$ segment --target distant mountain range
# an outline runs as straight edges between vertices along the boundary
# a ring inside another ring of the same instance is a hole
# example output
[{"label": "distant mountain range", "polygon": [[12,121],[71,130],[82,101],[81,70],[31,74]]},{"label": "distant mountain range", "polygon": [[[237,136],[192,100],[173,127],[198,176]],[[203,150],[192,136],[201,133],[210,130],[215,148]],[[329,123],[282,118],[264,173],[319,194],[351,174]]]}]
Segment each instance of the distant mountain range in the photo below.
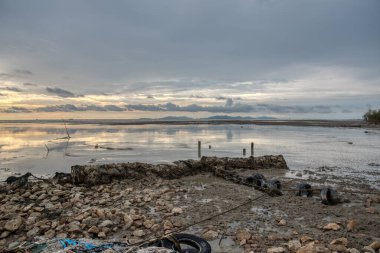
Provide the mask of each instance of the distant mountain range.
[{"label": "distant mountain range", "polygon": [[215,115],[217,116],[213,116],[206,118],[203,119],[208,120],[274,120],[277,118],[273,117],[263,116],[257,117],[253,117],[245,116],[247,117],[237,116],[219,115]]}]

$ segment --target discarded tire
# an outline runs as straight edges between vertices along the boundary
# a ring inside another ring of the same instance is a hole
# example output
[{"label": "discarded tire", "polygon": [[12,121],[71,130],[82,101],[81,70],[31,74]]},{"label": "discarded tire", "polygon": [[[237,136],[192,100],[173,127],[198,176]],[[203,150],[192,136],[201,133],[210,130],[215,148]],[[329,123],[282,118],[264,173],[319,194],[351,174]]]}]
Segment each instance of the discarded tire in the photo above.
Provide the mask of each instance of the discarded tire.
[{"label": "discarded tire", "polygon": [[199,250],[190,248],[188,249],[181,249],[181,253],[198,253],[198,251]]},{"label": "discarded tire", "polygon": [[265,177],[261,174],[257,173],[251,176],[246,178],[247,183],[252,184],[259,187],[263,188],[267,188],[268,186]]},{"label": "discarded tire", "polygon": [[28,179],[33,175],[29,172],[28,172],[21,176],[11,176],[9,177],[4,181],[8,184],[10,184],[16,188],[22,187],[28,184]]},{"label": "discarded tire", "polygon": [[282,186],[280,181],[275,179],[271,179],[273,180],[269,180],[268,183],[268,187],[271,189],[281,190]]},{"label": "discarded tire", "polygon": [[[183,248],[185,249],[181,249],[181,253],[211,253],[211,247],[209,243],[205,240],[197,236],[190,234],[181,233],[179,234],[173,234],[174,238],[178,241],[181,246],[187,246]],[[167,248],[171,249],[176,250],[175,245],[174,243],[169,244],[169,241],[166,241],[164,246]]]},{"label": "discarded tire", "polygon": [[54,177],[53,178],[56,182],[60,184],[71,183],[72,181],[71,173],[68,173],[56,172]]},{"label": "discarded tire", "polygon": [[337,191],[332,188],[328,187],[324,187],[323,189],[322,187],[320,194],[322,201],[323,204],[330,205],[334,205],[339,203],[340,199],[338,194]]},{"label": "discarded tire", "polygon": [[306,183],[302,183],[297,185],[297,190],[298,190],[296,195],[299,196],[308,197],[312,197],[313,195],[313,191],[311,185]]}]

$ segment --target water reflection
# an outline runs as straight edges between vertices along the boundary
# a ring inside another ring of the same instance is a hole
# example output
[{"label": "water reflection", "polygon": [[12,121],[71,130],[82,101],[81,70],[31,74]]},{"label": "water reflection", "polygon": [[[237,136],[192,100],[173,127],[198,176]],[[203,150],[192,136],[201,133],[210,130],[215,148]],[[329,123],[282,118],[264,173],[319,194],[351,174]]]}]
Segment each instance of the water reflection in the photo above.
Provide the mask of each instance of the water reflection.
[{"label": "water reflection", "polygon": [[233,138],[233,134],[231,130],[229,129],[227,129],[226,133],[226,137],[227,141],[231,142]]},{"label": "water reflection", "polygon": [[164,161],[168,162],[180,159],[197,159],[197,141],[202,140],[202,155],[231,156],[242,156],[242,148],[249,150],[251,141],[255,143],[255,155],[274,154],[283,154],[292,169],[315,168],[321,166],[336,166],[349,169],[339,171],[342,175],[358,173],[372,175],[368,180],[379,182],[379,168],[368,166],[368,163],[380,163],[378,152],[380,148],[380,131],[373,131],[369,134],[360,129],[349,129],[310,127],[275,126],[231,125],[145,125],[141,126],[89,125],[68,125],[68,130],[71,137],[70,141],[61,138],[67,137],[63,124],[0,124],[0,168],[10,168],[14,171],[22,172],[27,171],[43,174],[59,171],[69,171],[71,166],[75,164],[85,164],[91,161],[97,163],[139,161],[155,163]]}]

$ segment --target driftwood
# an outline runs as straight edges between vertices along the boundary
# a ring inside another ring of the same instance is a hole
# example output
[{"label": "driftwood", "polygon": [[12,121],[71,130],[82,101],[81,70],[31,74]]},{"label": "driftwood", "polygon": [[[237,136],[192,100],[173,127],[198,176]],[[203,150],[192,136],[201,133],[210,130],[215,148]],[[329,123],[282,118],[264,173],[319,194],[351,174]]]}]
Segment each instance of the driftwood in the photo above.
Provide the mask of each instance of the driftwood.
[{"label": "driftwood", "polygon": [[154,176],[166,179],[175,179],[190,175],[194,175],[203,172],[210,172],[217,175],[216,170],[218,169],[222,169],[226,171],[231,171],[235,169],[249,169],[253,170],[262,169],[288,169],[285,159],[281,154],[277,156],[268,156],[244,158],[229,158],[207,157],[203,157],[199,160],[191,160],[177,161],[172,164],[163,164],[155,165],[143,163],[125,163],[98,165],[80,165],[72,166],[71,171],[72,180],[74,184],[96,185],[109,183],[114,180],[131,179],[141,179],[150,176]]}]

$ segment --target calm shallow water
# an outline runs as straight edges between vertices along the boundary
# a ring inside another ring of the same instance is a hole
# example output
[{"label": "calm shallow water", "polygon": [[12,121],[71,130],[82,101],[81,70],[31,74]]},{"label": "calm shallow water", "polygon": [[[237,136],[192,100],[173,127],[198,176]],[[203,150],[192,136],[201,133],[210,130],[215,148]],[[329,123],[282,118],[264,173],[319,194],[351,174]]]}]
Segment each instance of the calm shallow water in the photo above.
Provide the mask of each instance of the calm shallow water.
[{"label": "calm shallow water", "polygon": [[[242,149],[246,148],[249,156],[251,142],[255,142],[255,155],[283,154],[291,170],[301,170],[323,166],[338,166],[337,175],[351,177],[370,183],[376,188],[380,188],[380,167],[367,165],[371,163],[380,164],[380,130],[371,130],[367,133],[362,129],[309,127],[240,125],[165,125],[121,126],[87,125],[68,125],[68,130],[72,138],[68,141],[61,138],[66,136],[64,125],[54,124],[0,124],[0,178],[3,179],[13,173],[23,173],[27,171],[40,175],[53,174],[57,171],[69,172],[72,165],[93,163],[98,164],[114,162],[132,162],[136,161],[154,163],[166,163],[182,159],[197,159],[197,144],[198,140],[202,141],[202,155],[211,156],[226,156],[235,157],[242,156]],[[124,150],[131,147],[133,150]]]}]

